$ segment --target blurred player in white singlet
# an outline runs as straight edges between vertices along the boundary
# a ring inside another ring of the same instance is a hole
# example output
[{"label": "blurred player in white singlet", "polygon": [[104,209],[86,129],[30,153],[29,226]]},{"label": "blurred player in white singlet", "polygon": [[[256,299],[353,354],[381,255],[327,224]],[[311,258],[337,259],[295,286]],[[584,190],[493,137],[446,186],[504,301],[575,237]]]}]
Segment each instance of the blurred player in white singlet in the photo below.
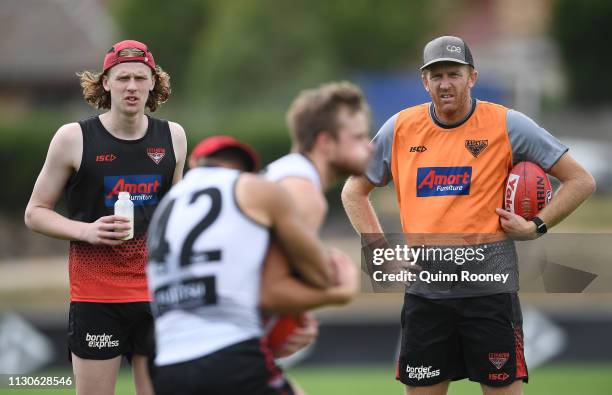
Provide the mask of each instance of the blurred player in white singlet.
[{"label": "blurred player in white singlet", "polygon": [[[277,298],[292,298],[295,292],[304,292],[308,295],[318,293],[320,301],[337,305],[347,303],[355,293],[357,288],[357,267],[347,259],[346,261],[337,261],[335,282],[332,286],[325,289],[314,288],[303,282],[298,281],[289,273],[281,279],[277,276],[275,282],[267,281],[267,285],[261,289],[261,297],[262,301],[271,299],[271,295]],[[255,151],[249,146],[229,136],[218,135],[206,138],[196,145],[189,156],[189,168],[206,165],[209,159],[216,160],[223,158],[222,166],[249,172],[253,172],[259,170],[259,159]],[[299,361],[305,354],[296,352],[302,350],[314,341],[318,333],[318,325],[316,321],[310,314],[299,316],[299,327],[279,327],[284,321],[277,321],[275,317],[269,315],[264,327],[269,331],[274,330],[271,335],[278,339],[268,339],[267,345],[271,348],[274,357],[289,357],[275,361],[283,366]],[[266,305],[262,305],[264,313],[279,313],[272,310]],[[291,329],[285,336],[279,337],[279,330]],[[289,289],[283,282],[288,280],[293,287]]]},{"label": "blurred player in white singlet", "polygon": [[[259,305],[261,268],[266,254],[271,229],[291,259],[292,267],[315,289],[328,287],[332,265],[313,232],[303,225],[289,195],[280,187],[253,174],[241,173],[235,168],[251,170],[257,159],[239,142],[218,150],[224,139],[218,138],[207,143],[217,151],[208,156],[202,166],[189,171],[184,180],[171,190],[156,212],[150,231],[150,261],[148,267],[149,285],[153,294],[157,350],[154,373],[154,381],[157,394],[190,393],[225,394],[239,393],[274,394],[293,394],[294,390],[274,364],[273,358],[261,340],[263,333]],[[342,254],[333,253],[334,261],[347,260]]]}]

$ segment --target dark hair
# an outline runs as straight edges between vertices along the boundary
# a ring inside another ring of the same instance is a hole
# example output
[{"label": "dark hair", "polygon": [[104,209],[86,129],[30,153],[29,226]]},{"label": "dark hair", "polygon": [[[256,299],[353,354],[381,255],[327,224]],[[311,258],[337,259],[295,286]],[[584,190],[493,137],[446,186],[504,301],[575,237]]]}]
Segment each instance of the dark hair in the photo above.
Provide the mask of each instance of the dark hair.
[{"label": "dark hair", "polygon": [[286,115],[286,121],[296,148],[301,152],[307,152],[312,149],[318,135],[322,132],[326,132],[336,139],[338,130],[337,119],[337,113],[342,108],[348,108],[351,113],[365,111],[369,113],[369,109],[360,88],[349,82],[344,81],[324,84],[315,89],[303,90],[292,103]]},{"label": "dark hair", "polygon": [[252,159],[242,150],[236,147],[227,147],[207,156],[198,158],[197,162],[199,166],[209,164],[214,164],[218,161],[230,162],[235,164],[243,171],[255,171],[258,169],[254,169],[255,164],[254,164]]}]

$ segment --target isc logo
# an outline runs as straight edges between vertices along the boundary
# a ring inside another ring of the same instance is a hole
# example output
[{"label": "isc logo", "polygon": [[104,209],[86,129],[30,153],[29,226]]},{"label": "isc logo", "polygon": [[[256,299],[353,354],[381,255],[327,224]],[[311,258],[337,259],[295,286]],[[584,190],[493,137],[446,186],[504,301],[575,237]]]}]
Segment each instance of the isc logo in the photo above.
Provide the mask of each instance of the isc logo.
[{"label": "isc logo", "polygon": [[503,372],[501,373],[489,373],[488,376],[489,380],[496,381],[504,381],[510,377],[508,373]]},{"label": "isc logo", "polygon": [[114,161],[117,157],[113,154],[104,154],[100,155],[97,155],[96,158],[96,162],[110,162]]},{"label": "isc logo", "polygon": [[426,146],[412,146],[409,152],[416,152],[421,153],[426,151],[427,150]]},{"label": "isc logo", "polygon": [[472,177],[472,166],[465,167],[429,167],[417,169],[417,197],[443,196],[448,195],[469,195],[470,188]]}]

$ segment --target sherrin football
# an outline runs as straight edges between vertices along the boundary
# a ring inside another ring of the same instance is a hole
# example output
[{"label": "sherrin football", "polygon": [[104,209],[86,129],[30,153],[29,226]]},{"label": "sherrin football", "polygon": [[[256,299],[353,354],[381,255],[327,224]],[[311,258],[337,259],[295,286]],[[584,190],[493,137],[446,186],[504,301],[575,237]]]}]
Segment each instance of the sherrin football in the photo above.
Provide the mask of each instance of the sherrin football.
[{"label": "sherrin football", "polygon": [[504,208],[508,211],[519,215],[527,220],[531,220],[534,217],[548,204],[552,197],[552,187],[549,178],[543,169],[535,163],[529,162],[518,162],[511,170],[506,183],[504,198]]}]

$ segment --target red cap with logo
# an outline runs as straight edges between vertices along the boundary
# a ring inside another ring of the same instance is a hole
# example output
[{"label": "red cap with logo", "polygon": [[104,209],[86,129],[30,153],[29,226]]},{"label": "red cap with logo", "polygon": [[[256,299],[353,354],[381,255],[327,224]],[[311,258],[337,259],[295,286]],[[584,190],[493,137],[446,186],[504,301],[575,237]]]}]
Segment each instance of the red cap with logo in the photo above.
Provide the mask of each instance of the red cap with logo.
[{"label": "red cap with logo", "polygon": [[250,163],[248,171],[256,171],[259,167],[259,157],[253,148],[246,144],[241,142],[230,136],[224,135],[217,135],[204,139],[195,146],[190,155],[190,161],[196,160],[202,157],[207,157],[224,149],[233,148],[242,152]]},{"label": "red cap with logo", "polygon": [[124,40],[113,45],[113,46],[107,53],[104,59],[103,68],[103,72],[105,72],[112,67],[120,63],[131,62],[139,62],[148,65],[155,72],[156,65],[153,56],[145,44],[134,40]]}]

